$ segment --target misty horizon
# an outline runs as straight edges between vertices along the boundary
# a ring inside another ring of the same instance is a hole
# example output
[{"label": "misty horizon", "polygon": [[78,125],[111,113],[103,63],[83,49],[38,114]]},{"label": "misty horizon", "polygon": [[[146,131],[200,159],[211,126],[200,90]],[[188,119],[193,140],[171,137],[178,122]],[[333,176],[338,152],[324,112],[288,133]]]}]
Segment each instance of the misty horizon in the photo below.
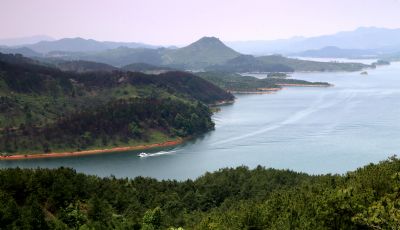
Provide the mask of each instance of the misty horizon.
[{"label": "misty horizon", "polygon": [[373,0],[348,2],[343,0],[332,2],[309,0],[300,2],[282,1],[264,1],[254,0],[244,3],[237,1],[195,1],[183,2],[178,0],[163,2],[153,0],[144,2],[123,0],[111,2],[107,1],[79,1],[57,2],[46,0],[31,2],[17,1],[3,1],[0,11],[2,19],[0,23],[2,30],[0,34],[0,39],[25,37],[43,34],[57,39],[78,37],[103,41],[136,42],[166,46],[171,45],[186,45],[204,36],[214,36],[219,38],[223,41],[245,41],[286,39],[296,37],[312,37],[337,33],[343,31],[351,31],[361,27],[400,28],[400,17],[398,13],[400,9],[400,3],[396,0],[389,0],[379,1]]},{"label": "misty horizon", "polygon": [[27,36],[15,37],[0,37],[0,46],[2,41],[8,41],[24,39],[38,39],[38,41],[25,43],[16,46],[32,44],[42,41],[55,41],[65,39],[77,39],[92,40],[102,42],[110,42],[133,43],[139,43],[156,46],[167,47],[172,46],[183,47],[191,44],[205,37],[214,37],[224,42],[258,42],[256,41],[270,42],[283,40],[298,39],[304,39],[335,35],[339,33],[356,31],[362,29],[376,29],[395,30],[399,30],[400,28],[392,28],[369,26],[361,26],[351,30],[342,31],[338,31],[328,34],[323,34],[315,36],[308,36],[294,35],[290,37],[281,38],[266,40],[254,38],[254,39],[241,40],[235,39],[237,40],[223,40],[216,36],[211,35],[207,36],[202,36],[187,43],[183,44],[160,44],[150,43],[146,41],[140,41],[106,40],[96,39],[88,37],[79,36],[61,37],[55,37],[50,35],[44,34],[36,34]]}]

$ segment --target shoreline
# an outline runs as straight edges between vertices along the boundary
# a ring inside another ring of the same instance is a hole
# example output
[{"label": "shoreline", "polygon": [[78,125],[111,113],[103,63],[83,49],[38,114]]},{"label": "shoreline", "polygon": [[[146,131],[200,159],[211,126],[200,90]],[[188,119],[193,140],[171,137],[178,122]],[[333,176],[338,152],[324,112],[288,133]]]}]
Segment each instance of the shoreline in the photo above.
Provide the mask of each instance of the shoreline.
[{"label": "shoreline", "polygon": [[329,84],[328,85],[322,84],[298,84],[294,83],[294,84],[287,83],[284,83],[280,84],[275,84],[283,87],[331,87],[335,85]]},{"label": "shoreline", "polygon": [[230,90],[229,92],[233,94],[271,94],[276,92],[280,90],[282,90],[282,88],[259,88],[255,89],[255,91],[238,91]]},{"label": "shoreline", "polygon": [[181,138],[177,138],[179,139],[164,142],[144,145],[129,146],[123,147],[119,147],[104,149],[98,149],[78,151],[66,152],[39,153],[37,154],[19,154],[7,156],[0,156],[0,161],[14,160],[37,159],[49,158],[70,157],[92,155],[105,153],[122,152],[138,150],[144,150],[161,147],[166,147],[175,146],[183,143],[184,140]]},{"label": "shoreline", "polygon": [[209,106],[213,107],[217,106],[226,105],[233,104],[235,102],[234,98],[233,100],[226,100],[218,101],[212,104],[209,104]]}]

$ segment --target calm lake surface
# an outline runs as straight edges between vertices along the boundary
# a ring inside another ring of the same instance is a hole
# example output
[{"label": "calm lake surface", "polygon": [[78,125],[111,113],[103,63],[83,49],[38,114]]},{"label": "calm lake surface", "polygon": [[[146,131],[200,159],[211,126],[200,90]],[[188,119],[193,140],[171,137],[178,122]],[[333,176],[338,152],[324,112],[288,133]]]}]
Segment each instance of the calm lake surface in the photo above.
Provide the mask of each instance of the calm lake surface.
[{"label": "calm lake surface", "polygon": [[31,160],[0,162],[0,168],[13,167],[25,167],[29,168],[42,167],[52,168],[62,166],[72,167],[81,172],[103,176],[129,177],[146,176],[162,179],[179,179],[195,178],[209,171],[213,171],[223,167],[248,166],[252,168],[258,165],[280,169],[289,169],[313,174],[330,173],[342,173],[373,162],[377,162],[400,152],[400,63],[392,63],[392,65],[378,68],[374,70],[368,70],[369,75],[365,76],[358,73],[295,73],[293,78],[315,81],[325,81],[335,84],[335,87],[325,88],[300,87],[287,88],[274,94],[258,95],[236,95],[237,99],[233,105],[222,106],[220,112],[213,116],[217,129],[179,147],[162,150],[145,151],[149,153],[159,153],[153,156],[139,159],[136,152],[115,153],[69,158],[39,159]]}]

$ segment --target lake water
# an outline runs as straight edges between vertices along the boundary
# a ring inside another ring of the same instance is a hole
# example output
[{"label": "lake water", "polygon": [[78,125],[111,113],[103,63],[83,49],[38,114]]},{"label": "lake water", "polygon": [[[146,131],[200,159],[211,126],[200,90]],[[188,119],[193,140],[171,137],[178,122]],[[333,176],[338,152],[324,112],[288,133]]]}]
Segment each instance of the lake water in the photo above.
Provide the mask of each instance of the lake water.
[{"label": "lake water", "polygon": [[394,63],[389,66],[380,67],[374,70],[368,70],[369,76],[362,75],[358,72],[352,73],[295,73],[293,78],[315,81],[325,81],[335,84],[335,87],[325,88],[287,88],[274,94],[258,95],[236,95],[237,99],[233,105],[222,106],[221,111],[215,114],[213,118],[216,124],[216,129],[197,139],[180,146],[164,150],[160,154],[160,150],[146,151],[150,153],[159,153],[154,156],[143,158],[137,156],[138,152],[126,152],[67,158],[42,159],[0,162],[0,167],[47,167],[52,168],[62,166],[72,167],[81,172],[103,176],[115,175],[117,177],[149,176],[161,179],[179,179],[195,178],[209,171],[213,171],[223,167],[248,166],[252,168],[258,165],[280,169],[289,169],[313,174],[330,173],[342,173],[370,163],[386,159],[400,151],[400,63]]}]

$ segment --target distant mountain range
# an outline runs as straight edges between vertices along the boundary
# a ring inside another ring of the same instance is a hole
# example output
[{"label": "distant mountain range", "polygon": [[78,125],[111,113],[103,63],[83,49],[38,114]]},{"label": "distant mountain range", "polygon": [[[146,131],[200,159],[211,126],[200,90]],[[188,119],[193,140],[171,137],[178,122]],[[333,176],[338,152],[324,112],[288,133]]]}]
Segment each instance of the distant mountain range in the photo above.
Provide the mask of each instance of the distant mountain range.
[{"label": "distant mountain range", "polygon": [[139,48],[157,48],[160,46],[154,46],[141,43],[132,42],[128,43],[124,42],[114,42],[106,41],[102,42],[91,39],[75,38],[65,38],[60,40],[50,41],[43,41],[30,45],[25,46],[39,53],[46,53],[54,51],[75,52],[95,52],[118,48],[118,47]]},{"label": "distant mountain range", "polygon": [[[134,63],[144,63],[156,66],[167,66],[180,69],[201,69],[211,65],[223,64],[230,59],[240,56],[241,54],[228,47],[218,39],[214,37],[204,37],[199,40],[183,48],[163,48],[144,45],[138,45],[138,43],[132,43],[123,45],[119,43],[109,43],[99,42],[92,40],[86,40],[78,38],[70,40],[61,40],[50,42],[42,42],[24,47],[23,55],[34,57],[38,50],[42,50],[41,58],[48,59],[81,60],[104,63],[118,67],[120,67]],[[22,48],[8,48],[3,48],[3,53],[18,53]]]},{"label": "distant mountain range", "polygon": [[51,37],[44,35],[36,35],[34,36],[24,37],[12,38],[0,39],[0,46],[19,46],[32,44],[37,43],[43,41],[52,41],[55,39]]},{"label": "distant mountain range", "polygon": [[36,52],[29,48],[25,47],[14,48],[6,47],[0,47],[0,51],[1,53],[10,54],[21,54],[28,57],[42,57],[43,55],[43,54]]},{"label": "distant mountain range", "polygon": [[336,34],[306,38],[302,37],[297,37],[289,39],[285,39],[266,41],[249,41],[227,42],[227,45],[240,52],[250,54],[258,54],[256,55],[276,53],[288,54],[310,50],[321,49],[325,47],[330,47],[334,46],[342,49],[361,50],[375,50],[378,52],[389,52],[395,50],[400,51],[400,29],[391,29],[371,27],[361,27],[356,30],[336,33]]},{"label": "distant mountain range", "polygon": [[149,71],[160,71],[171,68],[180,70],[203,71],[201,70],[233,72],[282,72],[305,71],[357,71],[369,66],[353,63],[329,63],[305,61],[287,58],[278,55],[260,56],[244,55],[227,46],[217,38],[213,37],[204,37],[187,46],[180,48],[168,48],[149,46],[144,44],[134,43],[101,42],[93,40],[88,40],[80,38],[58,40],[41,42],[23,47],[6,47],[0,48],[0,52],[9,53],[20,53],[26,56],[34,58],[40,61],[58,65],[63,62],[68,61],[76,61],[66,65],[58,67],[64,69],[73,69],[77,71],[88,70],[95,68],[112,70],[112,68],[83,62],[75,62],[80,61],[103,63],[118,68],[136,63],[142,68],[144,63],[158,68],[151,67]]},{"label": "distant mountain range", "polygon": [[[202,45],[200,50],[197,42],[180,49],[174,46],[165,47],[134,42],[125,42],[97,41],[92,39],[74,38],[64,38],[59,40],[55,40],[47,36],[34,36],[25,38],[7,39],[0,39],[0,47],[3,49],[11,49],[6,52],[12,52],[12,49],[25,47],[32,51],[24,50],[24,54],[33,56],[33,52],[45,55],[50,53],[65,54],[72,55],[68,53],[93,53],[99,56],[111,54],[115,55],[115,51],[108,53],[109,50],[122,48],[118,52],[131,53],[125,48],[138,49],[164,49],[160,54],[162,60],[153,61],[153,64],[164,64],[192,66],[202,66],[210,64],[206,63],[201,64],[205,59],[203,55],[208,56],[215,63],[221,63],[226,59],[237,57],[239,53],[255,55],[280,54],[288,55],[299,54],[306,51],[305,56],[315,55],[318,57],[333,55],[329,57],[343,57],[369,55],[379,55],[397,52],[400,52],[400,29],[393,29],[370,27],[361,27],[355,30],[340,32],[335,34],[312,37],[307,38],[303,37],[296,37],[288,39],[283,39],[266,41],[262,40],[246,41],[237,41],[225,42],[229,49],[224,49],[224,53],[216,55],[213,52],[217,50],[223,43],[207,36],[198,42]],[[193,53],[197,53],[196,57],[191,56]],[[22,52],[22,50],[15,50],[15,52]],[[100,52],[106,52],[103,54],[97,54]]]},{"label": "distant mountain range", "polygon": [[376,57],[381,54],[378,50],[364,49],[366,50],[358,49],[342,49],[338,47],[334,46],[329,46],[319,49],[314,49],[292,54],[291,56],[306,57],[327,58],[372,58]]}]

